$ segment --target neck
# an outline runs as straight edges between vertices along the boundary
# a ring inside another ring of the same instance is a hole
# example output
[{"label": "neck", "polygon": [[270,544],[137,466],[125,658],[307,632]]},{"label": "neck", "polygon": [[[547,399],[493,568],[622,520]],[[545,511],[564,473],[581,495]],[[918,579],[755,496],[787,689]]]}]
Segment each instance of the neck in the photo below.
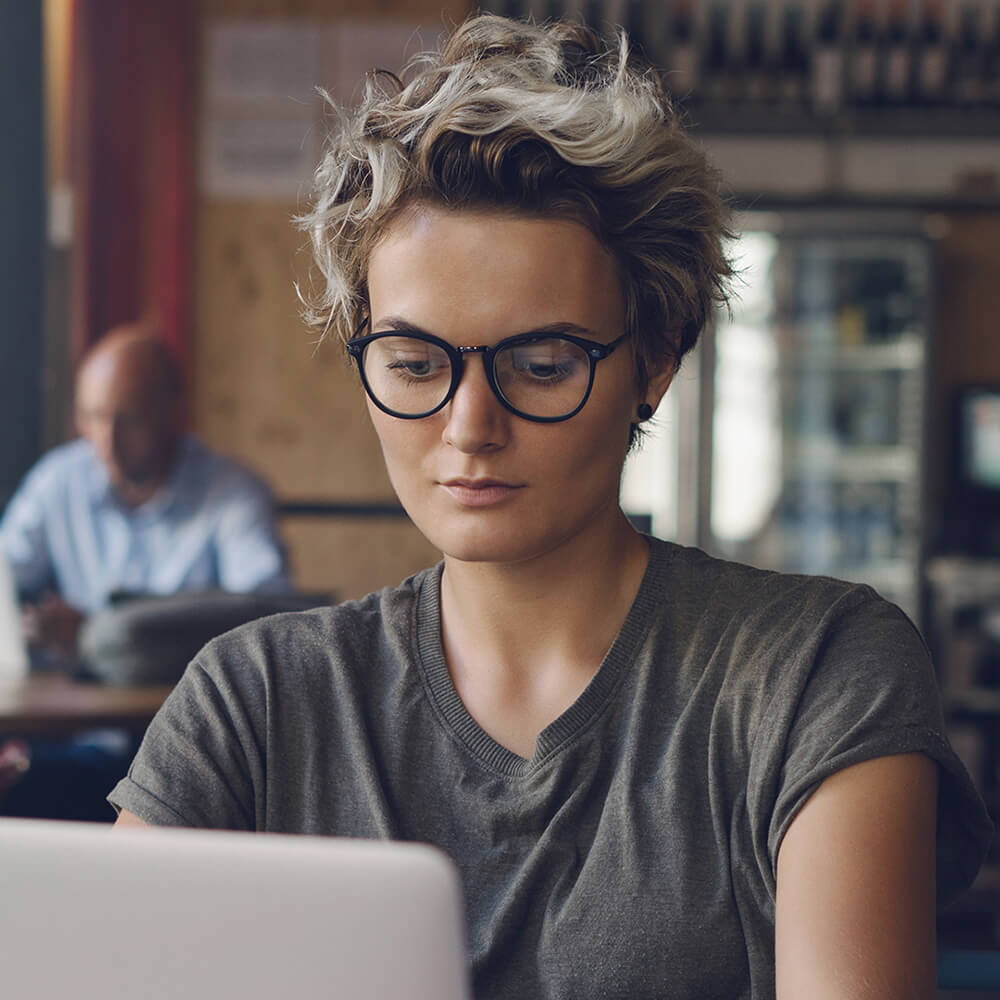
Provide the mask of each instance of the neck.
[{"label": "neck", "polygon": [[131,508],[137,508],[151,500],[163,486],[163,479],[141,483],[126,482],[115,484],[114,489],[122,503]]},{"label": "neck", "polygon": [[648,545],[618,510],[611,530],[584,536],[536,559],[512,565],[462,562],[446,558],[442,587],[442,632],[445,654],[456,689],[471,714],[497,741],[530,758],[537,733],[570,706],[593,678],[633,603],[648,562]]},{"label": "neck", "polygon": [[170,477],[174,464],[178,448],[178,442],[173,442],[164,452],[161,462],[143,481],[124,480],[113,484],[113,488],[122,502],[132,508],[136,508],[150,501],[163,489]]}]

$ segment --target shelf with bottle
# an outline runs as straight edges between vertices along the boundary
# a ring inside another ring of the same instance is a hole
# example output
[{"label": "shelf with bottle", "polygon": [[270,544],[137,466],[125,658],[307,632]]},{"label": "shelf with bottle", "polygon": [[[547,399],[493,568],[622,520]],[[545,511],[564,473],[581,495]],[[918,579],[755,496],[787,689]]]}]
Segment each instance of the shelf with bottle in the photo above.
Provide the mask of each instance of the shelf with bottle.
[{"label": "shelf with bottle", "polygon": [[758,139],[794,137],[811,137],[824,140],[876,139],[906,141],[914,138],[947,141],[971,141],[987,143],[992,147],[1000,140],[1000,108],[959,109],[951,107],[841,107],[835,112],[820,115],[810,106],[773,106],[758,104],[712,104],[690,100],[678,103],[686,123],[694,134],[705,137],[728,136]]},{"label": "shelf with bottle", "polygon": [[916,556],[911,519],[900,510],[898,485],[881,482],[824,482],[819,480],[795,479],[786,482],[776,514],[782,546],[782,564],[789,569],[830,573],[849,579],[877,580],[897,588],[912,583]]},{"label": "shelf with bottle", "polygon": [[781,291],[778,315],[774,317],[782,351],[819,363],[898,368],[919,367],[923,362],[929,271],[927,241],[919,235],[898,236],[875,232],[864,235],[786,235],[774,263],[774,282]]},{"label": "shelf with bottle", "polygon": [[834,567],[831,574],[837,578],[856,583],[865,583],[873,587],[884,596],[899,602],[898,595],[907,594],[914,588],[913,564],[907,560],[898,559],[859,564],[845,564]]},{"label": "shelf with bottle", "polygon": [[944,134],[983,135],[982,126],[1000,121],[1000,6],[996,0],[884,0],[708,0],[675,0],[664,6],[667,27],[642,47],[654,65],[662,66],[666,85],[701,129],[744,132],[750,129],[801,131],[844,130],[884,134],[887,126],[927,133],[937,127]]},{"label": "shelf with bottle", "polygon": [[885,445],[863,444],[848,444],[832,432],[827,434],[799,435],[786,437],[785,448],[788,455],[803,470],[816,472],[821,470],[832,482],[881,483],[911,484],[915,481],[919,465],[919,456],[915,448],[906,444]]},{"label": "shelf with bottle", "polygon": [[786,430],[786,447],[812,464],[838,461],[841,454],[875,455],[891,469],[899,468],[900,461],[891,457],[897,448],[917,456],[922,434],[922,387],[910,383],[923,381],[923,370],[791,365],[779,369],[778,385],[781,424]]},{"label": "shelf with bottle", "polygon": [[781,350],[780,363],[782,368],[794,373],[808,369],[886,372],[919,371],[924,363],[926,338],[922,332],[912,329],[899,334],[895,339],[883,341],[871,340],[863,330],[857,341],[832,335],[824,341],[803,347],[804,331],[786,328],[786,336]]},{"label": "shelf with bottle", "polygon": [[700,130],[743,133],[843,131],[872,134],[931,134],[981,136],[1000,135],[1000,0],[663,0],[657,4],[637,0],[497,0],[482,7],[515,17],[583,19],[602,32],[619,23],[627,29],[631,43],[661,75],[669,92]]}]

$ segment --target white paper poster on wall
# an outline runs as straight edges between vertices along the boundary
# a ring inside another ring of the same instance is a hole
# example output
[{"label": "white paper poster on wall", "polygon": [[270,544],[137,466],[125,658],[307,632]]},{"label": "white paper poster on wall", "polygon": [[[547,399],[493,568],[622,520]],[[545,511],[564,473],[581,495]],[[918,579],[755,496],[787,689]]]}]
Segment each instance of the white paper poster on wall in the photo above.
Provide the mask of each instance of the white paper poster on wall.
[{"label": "white paper poster on wall", "polygon": [[212,118],[206,125],[202,141],[202,193],[217,199],[238,199],[296,201],[305,194],[318,158],[315,123],[311,120],[292,118]]},{"label": "white paper poster on wall", "polygon": [[206,43],[207,70],[206,77],[206,96],[209,101],[278,102],[294,101],[307,105],[312,103],[320,74],[320,32],[316,22],[254,21],[225,21],[213,25],[208,29]]},{"label": "white paper poster on wall", "polygon": [[365,74],[374,67],[399,73],[412,56],[437,44],[440,31],[428,31],[406,21],[260,21],[234,20],[216,23],[207,30],[199,169],[201,194],[214,200],[263,200],[297,203],[308,193],[327,125],[318,88],[328,90],[336,101],[347,106],[356,104],[363,92]]}]

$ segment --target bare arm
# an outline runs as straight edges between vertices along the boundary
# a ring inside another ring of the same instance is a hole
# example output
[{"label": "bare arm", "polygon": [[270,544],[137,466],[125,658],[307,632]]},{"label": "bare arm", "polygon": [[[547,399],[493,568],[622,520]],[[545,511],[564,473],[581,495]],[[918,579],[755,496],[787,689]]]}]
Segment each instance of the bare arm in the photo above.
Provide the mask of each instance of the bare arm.
[{"label": "bare arm", "polygon": [[790,825],[780,848],[777,864],[776,960],[778,1000],[806,997],[824,1000],[933,1000],[935,985],[935,846],[937,766],[923,754],[906,754],[875,759],[834,774],[819,786]]},{"label": "bare arm", "polygon": [[121,810],[114,824],[114,827],[148,827],[149,825],[134,814],[126,810]]}]

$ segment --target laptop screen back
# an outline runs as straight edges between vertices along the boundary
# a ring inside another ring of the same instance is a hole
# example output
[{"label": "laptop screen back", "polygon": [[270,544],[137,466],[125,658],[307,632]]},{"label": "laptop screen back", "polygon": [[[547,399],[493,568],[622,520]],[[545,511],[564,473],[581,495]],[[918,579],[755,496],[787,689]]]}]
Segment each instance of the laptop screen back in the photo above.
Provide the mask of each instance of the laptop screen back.
[{"label": "laptop screen back", "polygon": [[113,829],[96,825],[0,819],[0,930],[3,936],[3,994],[23,1000],[51,1000],[54,996],[88,1000],[112,996],[196,1000],[277,1000],[284,997],[339,998],[346,1000],[464,1000],[468,997],[461,895],[456,871],[444,854],[426,846],[371,841],[157,829]]}]

